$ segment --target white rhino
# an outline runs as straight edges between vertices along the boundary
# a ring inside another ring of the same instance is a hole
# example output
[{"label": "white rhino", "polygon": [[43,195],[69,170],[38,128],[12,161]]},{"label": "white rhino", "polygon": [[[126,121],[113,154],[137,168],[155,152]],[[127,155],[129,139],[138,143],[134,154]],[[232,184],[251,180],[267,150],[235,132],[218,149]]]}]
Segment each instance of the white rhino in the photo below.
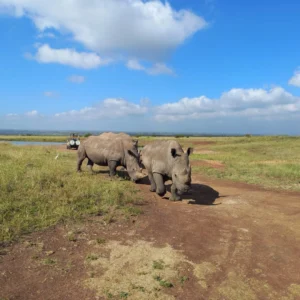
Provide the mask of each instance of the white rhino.
[{"label": "white rhino", "polygon": [[131,136],[125,133],[119,132],[121,133],[105,132],[101,134],[100,133],[99,137],[109,139],[127,139],[137,143],[137,140],[133,140]]},{"label": "white rhino", "polygon": [[92,136],[88,137],[85,141],[81,143],[78,149],[78,154],[77,171],[81,171],[81,166],[84,159],[88,157],[88,161],[87,165],[91,171],[94,164],[102,166],[108,166],[110,171],[110,176],[114,176],[116,173],[116,169],[119,165],[125,167],[132,181],[136,181],[143,177],[139,163],[139,155],[137,147],[137,141],[133,141],[129,135],[130,139],[126,137],[108,137],[107,135],[101,136],[103,137],[99,136]]},{"label": "white rhino", "polygon": [[143,147],[140,153],[140,160],[142,165],[146,168],[151,185],[150,191],[155,192],[162,197],[166,192],[165,181],[172,178],[171,194],[170,200],[176,201],[181,199],[179,195],[189,190],[191,183],[191,167],[189,161],[189,155],[193,152],[193,148],[188,148],[185,154],[179,143],[173,140],[163,140],[161,141],[155,141]]}]

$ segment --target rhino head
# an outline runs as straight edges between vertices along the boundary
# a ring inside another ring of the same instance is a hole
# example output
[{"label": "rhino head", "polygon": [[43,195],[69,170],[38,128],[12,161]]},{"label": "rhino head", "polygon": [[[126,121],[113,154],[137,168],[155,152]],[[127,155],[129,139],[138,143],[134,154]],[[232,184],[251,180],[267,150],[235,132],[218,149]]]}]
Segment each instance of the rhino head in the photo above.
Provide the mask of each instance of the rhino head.
[{"label": "rhino head", "polygon": [[188,148],[186,153],[179,152],[174,148],[171,149],[171,154],[174,160],[173,162],[172,175],[172,182],[175,186],[179,194],[186,192],[190,189],[191,183],[191,167],[189,161],[189,157],[193,152],[193,148]]},{"label": "rhino head", "polygon": [[130,175],[131,180],[135,182],[144,177],[143,172],[142,174],[142,169],[139,162],[140,161],[139,156],[138,147],[138,143],[137,141],[133,141],[133,147],[130,149],[125,151],[125,155],[126,167],[129,177]]}]

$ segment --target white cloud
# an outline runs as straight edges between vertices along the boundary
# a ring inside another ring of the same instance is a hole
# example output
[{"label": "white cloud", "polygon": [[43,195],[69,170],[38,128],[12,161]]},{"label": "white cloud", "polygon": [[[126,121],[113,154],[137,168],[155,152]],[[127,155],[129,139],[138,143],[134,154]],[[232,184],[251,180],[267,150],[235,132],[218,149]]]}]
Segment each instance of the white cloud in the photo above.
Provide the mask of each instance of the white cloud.
[{"label": "white cloud", "polygon": [[174,75],[174,71],[170,68],[165,65],[166,64],[161,63],[157,63],[152,66],[154,67],[149,68],[147,71],[148,74],[153,75],[165,74],[170,75]]},{"label": "white cloud", "polygon": [[128,61],[126,65],[128,69],[136,70],[139,71],[143,71],[150,75],[161,75],[159,74],[173,75],[175,74],[173,70],[165,65],[164,63],[156,63],[151,67],[148,68],[143,66],[138,60],[132,59]]},{"label": "white cloud", "polygon": [[137,104],[122,99],[110,98],[100,102],[92,106],[86,107],[80,110],[73,110],[56,114],[55,117],[62,117],[75,116],[78,118],[86,120],[95,119],[112,119],[117,117],[134,116],[151,116],[158,121],[183,121],[201,119],[217,119],[230,117],[255,118],[279,118],[290,117],[291,115],[300,114],[300,98],[292,95],[280,87],[275,87],[268,90],[260,89],[232,89],[228,92],[224,92],[219,99],[211,99],[205,96],[193,98],[184,98],[176,102],[168,103],[158,106],[150,106],[149,100],[143,99]]},{"label": "white cloud", "polygon": [[68,34],[88,49],[97,53],[102,56],[117,57],[122,56],[148,60],[156,63],[162,61],[166,56],[198,31],[206,27],[207,23],[203,18],[188,10],[174,10],[169,3],[158,0],[145,1],[141,0],[83,0],[55,0],[51,1],[43,0],[0,0],[0,9],[10,13],[14,12],[16,17],[26,16],[32,20],[37,28],[42,32],[48,29],[56,30],[64,35]]},{"label": "white cloud", "polygon": [[33,111],[26,112],[25,115],[31,117],[37,116],[38,115],[38,111],[36,110],[31,110]]},{"label": "white cloud", "polygon": [[293,77],[289,80],[288,84],[289,82],[289,85],[294,85],[292,86],[300,87],[300,69],[299,69],[295,71]]},{"label": "white cloud", "polygon": [[40,32],[37,36],[37,38],[41,39],[46,38],[51,38],[51,39],[56,37],[55,34],[54,34],[50,32]]},{"label": "white cloud", "polygon": [[9,117],[9,118],[13,117],[17,117],[19,115],[15,113],[9,113],[5,115],[7,116],[5,117]]},{"label": "white cloud", "polygon": [[92,119],[103,119],[120,117],[129,116],[134,116],[143,115],[148,112],[148,108],[145,103],[141,102],[141,104],[136,104],[123,99],[109,98],[90,107],[85,107],[79,110],[72,110],[65,112],[55,114],[55,117],[59,118],[63,118],[71,116],[76,118],[89,120]]},{"label": "white cloud", "polygon": [[155,119],[159,121],[176,121],[190,119],[210,118],[236,116],[251,117],[264,116],[262,117],[270,116],[272,117],[282,115],[287,115],[293,113],[300,113],[300,98],[292,95],[280,87],[275,87],[269,90],[259,89],[232,89],[228,92],[224,92],[219,99],[211,99],[205,96],[201,96],[196,98],[184,98],[177,102],[169,103],[164,104],[155,108]]},{"label": "white cloud", "polygon": [[156,106],[151,104],[147,98],[142,98],[138,104],[118,98],[109,98],[92,105],[87,105],[81,109],[71,110],[50,114],[42,115],[35,110],[20,114],[10,113],[0,117],[0,122],[5,129],[16,128],[36,129],[37,119],[39,123],[39,128],[47,129],[90,130],[109,130],[139,132],[178,132],[210,133],[243,134],[248,133],[275,134],[300,134],[300,98],[289,93],[279,86],[267,89],[232,89],[222,94],[217,100],[203,96],[192,98],[184,98],[176,102]]},{"label": "white cloud", "polygon": [[128,68],[134,70],[140,70],[144,71],[146,68],[140,64],[138,60],[134,59],[132,59],[128,61],[126,65],[127,67]]},{"label": "white cloud", "polygon": [[58,93],[54,91],[45,91],[44,94],[45,97],[53,98],[58,97]]},{"label": "white cloud", "polygon": [[98,55],[94,53],[84,52],[78,52],[74,49],[69,48],[61,49],[55,49],[51,48],[48,44],[43,44],[45,45],[39,46],[37,53],[34,57],[38,62],[43,63],[57,63],[71,66],[77,68],[87,69],[91,69],[99,67],[99,66],[108,64],[111,61],[107,59],[101,59]]},{"label": "white cloud", "polygon": [[83,76],[77,75],[73,75],[69,77],[68,80],[69,81],[73,83],[81,84],[82,83],[85,81],[85,77]]},{"label": "white cloud", "polygon": [[8,118],[14,118],[31,117],[39,116],[43,116],[39,114],[37,110],[31,110],[33,111],[29,111],[21,114],[13,113],[11,113],[4,115]]}]

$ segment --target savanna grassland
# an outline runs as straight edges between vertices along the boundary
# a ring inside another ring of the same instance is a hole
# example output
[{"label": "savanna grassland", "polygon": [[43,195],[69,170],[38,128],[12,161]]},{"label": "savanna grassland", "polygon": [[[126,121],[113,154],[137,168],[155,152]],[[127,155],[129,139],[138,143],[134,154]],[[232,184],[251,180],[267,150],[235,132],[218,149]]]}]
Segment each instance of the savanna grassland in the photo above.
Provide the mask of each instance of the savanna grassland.
[{"label": "savanna grassland", "polygon": [[[80,218],[88,214],[112,214],[112,211],[119,210],[130,212],[138,210],[130,205],[139,201],[137,187],[129,181],[124,180],[110,181],[106,173],[96,177],[86,173],[79,174],[75,173],[76,157],[75,151],[68,151],[60,152],[58,159],[54,159],[58,152],[55,147],[15,146],[5,143],[0,143],[0,185],[1,201],[0,205],[1,221],[0,237],[2,241],[10,241],[22,234],[47,227],[61,221]],[[158,139],[176,139],[185,148],[194,146],[194,152],[191,157],[193,168],[193,174],[199,174],[215,178],[225,179],[259,185],[263,187],[287,190],[300,191],[300,137],[277,136],[271,137],[265,137],[138,137],[140,147],[152,141]],[[31,141],[64,141],[67,137],[55,136],[1,136],[0,139]]]},{"label": "savanna grassland", "polygon": [[[0,141],[0,267],[4,271],[0,273],[0,299],[54,299],[118,299],[180,299],[245,300],[272,299],[295,300],[300,298],[299,254],[300,250],[299,194],[300,188],[300,138],[283,136],[249,137],[150,137],[138,136],[140,147],[156,139],[177,139],[184,149],[192,146],[195,152],[191,155],[192,175],[192,189],[185,199],[195,199],[195,205],[179,202],[168,201],[169,191],[164,199],[150,192],[148,181],[135,184],[126,179],[126,172],[119,171],[116,179],[110,180],[106,167],[94,167],[98,172],[90,174],[83,163],[83,173],[76,173],[76,150],[66,150],[66,146],[16,146]],[[65,141],[67,137],[24,136],[10,138],[10,140],[37,141]],[[242,182],[251,184],[240,185],[235,182]]]},{"label": "savanna grassland", "polygon": [[14,146],[8,143],[0,143],[0,214],[1,218],[0,229],[0,241],[11,241],[23,234],[45,228],[60,222],[71,220],[77,220],[87,215],[106,215],[108,222],[118,214],[128,215],[138,213],[138,208],[131,205],[139,201],[137,187],[132,183],[121,178],[111,181],[106,173],[95,176],[85,173],[76,173],[76,151],[59,152],[59,157],[55,159],[58,153],[54,147],[26,146]]}]

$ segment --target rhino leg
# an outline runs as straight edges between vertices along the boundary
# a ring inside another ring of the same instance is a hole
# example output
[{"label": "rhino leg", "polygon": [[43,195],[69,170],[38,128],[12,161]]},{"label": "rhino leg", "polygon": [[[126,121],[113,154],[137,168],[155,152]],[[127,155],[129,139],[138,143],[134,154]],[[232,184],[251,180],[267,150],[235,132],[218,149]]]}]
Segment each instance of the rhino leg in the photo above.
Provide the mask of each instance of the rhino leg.
[{"label": "rhino leg", "polygon": [[78,154],[77,169],[78,172],[81,172],[81,167],[83,160],[87,157],[84,148],[80,147],[79,148],[77,154]]},{"label": "rhino leg", "polygon": [[151,172],[149,172],[148,175],[149,180],[151,184],[150,190],[151,192],[155,192],[156,190],[156,184],[154,180],[153,173]]},{"label": "rhino leg", "polygon": [[116,175],[117,161],[109,161],[108,164],[109,169],[110,173],[110,176],[113,177]]},{"label": "rhino leg", "polygon": [[88,163],[87,164],[88,169],[91,173],[95,173],[94,172],[92,168],[94,164],[90,159],[88,159]]},{"label": "rhino leg", "polygon": [[174,201],[176,201],[181,200],[180,196],[177,194],[176,190],[177,190],[174,184],[172,184],[171,189],[171,198],[170,196],[169,200]]},{"label": "rhino leg", "polygon": [[166,189],[164,183],[163,176],[161,174],[157,173],[153,173],[153,177],[156,185],[156,193],[161,196],[164,196],[166,192]]}]

